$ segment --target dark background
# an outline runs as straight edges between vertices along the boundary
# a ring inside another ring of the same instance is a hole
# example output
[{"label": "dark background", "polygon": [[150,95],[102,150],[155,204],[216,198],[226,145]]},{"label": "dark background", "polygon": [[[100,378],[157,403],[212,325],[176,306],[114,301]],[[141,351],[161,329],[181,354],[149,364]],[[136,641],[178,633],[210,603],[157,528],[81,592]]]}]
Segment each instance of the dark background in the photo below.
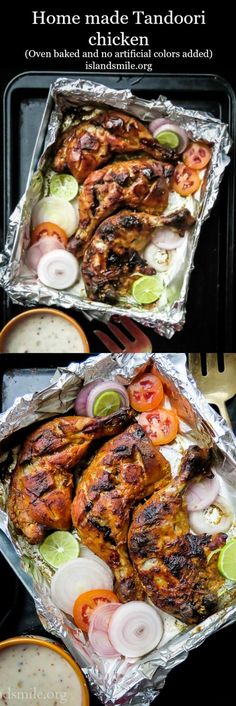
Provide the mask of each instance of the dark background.
[{"label": "dark background", "polygon": [[[125,8],[120,4],[102,6],[101,11],[98,2],[95,7],[90,3],[84,5],[78,2],[54,3],[37,1],[27,8],[23,2],[14,6],[6,3],[1,11],[2,27],[2,36],[7,40],[0,47],[1,88],[2,94],[8,82],[18,73],[32,71],[57,71],[62,75],[64,71],[80,71],[84,68],[78,60],[25,60],[24,51],[26,47],[49,50],[53,47],[60,49],[66,48],[86,50],[88,36],[94,33],[91,28],[83,25],[73,26],[31,26],[31,9],[44,9],[53,13],[82,13],[111,12],[118,7],[125,13],[134,9],[143,9],[150,14],[167,12],[170,7],[183,14],[206,10],[207,22],[206,26],[132,26],[132,33],[127,26],[102,26],[103,34],[110,30],[116,34],[123,30],[128,34],[148,34],[152,39],[150,46],[157,50],[165,48],[175,50],[194,48],[204,49],[209,47],[215,52],[212,60],[201,59],[177,60],[153,60],[153,71],[160,72],[206,73],[218,74],[229,81],[235,89],[235,68],[234,43],[230,39],[232,19],[229,3],[216,4],[210,9],[203,3],[199,7],[169,3],[167,7],[156,4],[127,4]],[[232,625],[210,638],[197,650],[192,651],[187,661],[173,670],[169,676],[165,687],[156,702],[160,706],[169,706],[174,702],[183,706],[191,704],[234,704],[235,643],[236,627]],[[21,587],[13,624],[8,630],[8,635],[28,630],[35,625],[35,617],[24,592]],[[9,576],[7,580],[12,584],[14,578]],[[92,704],[97,704],[96,700],[92,697]],[[96,25],[95,31],[100,28]]]}]

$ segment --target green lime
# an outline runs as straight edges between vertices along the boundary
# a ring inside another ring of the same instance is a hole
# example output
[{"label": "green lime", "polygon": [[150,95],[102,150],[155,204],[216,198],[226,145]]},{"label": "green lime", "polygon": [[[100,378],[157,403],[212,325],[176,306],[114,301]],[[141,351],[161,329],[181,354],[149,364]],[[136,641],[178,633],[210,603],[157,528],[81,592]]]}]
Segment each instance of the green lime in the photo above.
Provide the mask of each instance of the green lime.
[{"label": "green lime", "polygon": [[119,394],[115,391],[111,389],[112,390],[107,390],[99,394],[94,403],[93,409],[93,413],[95,417],[100,417],[107,416],[119,410],[121,406],[121,399]]},{"label": "green lime", "polygon": [[236,540],[231,540],[221,549],[218,561],[218,568],[221,574],[227,579],[232,581],[236,581]]},{"label": "green lime", "polygon": [[132,295],[139,304],[149,304],[155,302],[160,297],[163,290],[163,284],[159,276],[152,275],[154,276],[145,276],[141,277],[134,282],[132,289]]},{"label": "green lime", "polygon": [[163,145],[174,149],[175,148],[179,146],[179,139],[178,135],[174,132],[170,131],[164,131],[160,133],[159,133],[157,137],[156,138],[159,143]]},{"label": "green lime", "polygon": [[72,175],[66,174],[56,174],[51,177],[50,183],[50,195],[58,198],[62,198],[68,201],[72,201],[76,196],[78,192],[78,184],[76,179]]},{"label": "green lime", "polygon": [[40,552],[44,560],[52,567],[56,569],[60,567],[63,564],[73,559],[78,557],[80,548],[77,540],[70,532],[64,531],[55,531],[45,539],[43,543],[40,546]]}]

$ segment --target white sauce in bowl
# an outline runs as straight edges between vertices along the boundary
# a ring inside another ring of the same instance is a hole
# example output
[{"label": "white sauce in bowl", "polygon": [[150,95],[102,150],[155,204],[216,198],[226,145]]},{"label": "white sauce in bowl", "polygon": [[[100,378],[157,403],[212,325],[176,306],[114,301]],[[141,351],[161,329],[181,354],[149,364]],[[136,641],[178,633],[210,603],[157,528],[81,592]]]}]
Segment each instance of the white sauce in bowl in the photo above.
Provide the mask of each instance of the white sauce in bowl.
[{"label": "white sauce in bowl", "polygon": [[0,705],[9,706],[18,703],[27,703],[27,706],[60,706],[64,704],[68,706],[83,706],[83,698],[81,685],[78,676],[70,664],[58,653],[41,645],[23,644],[8,647],[0,651]]},{"label": "white sauce in bowl", "polygon": [[27,316],[16,323],[9,332],[4,343],[4,353],[79,353],[85,351],[84,344],[79,332],[71,323],[62,317],[45,312]]}]

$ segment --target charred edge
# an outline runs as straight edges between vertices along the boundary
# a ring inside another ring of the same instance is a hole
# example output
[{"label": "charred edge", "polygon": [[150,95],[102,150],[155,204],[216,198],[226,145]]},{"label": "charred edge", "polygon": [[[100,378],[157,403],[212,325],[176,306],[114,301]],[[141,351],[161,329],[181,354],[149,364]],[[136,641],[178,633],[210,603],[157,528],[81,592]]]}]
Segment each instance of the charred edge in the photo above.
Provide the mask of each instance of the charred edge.
[{"label": "charred edge", "polygon": [[182,460],[181,467],[181,474],[183,473],[190,478],[195,475],[200,474],[208,474],[211,468],[213,452],[212,453],[212,448],[208,449],[203,449],[195,445],[187,450],[184,455]]},{"label": "charred edge", "polygon": [[100,532],[104,535],[104,540],[115,546],[116,543],[115,542],[111,534],[111,529],[105,525],[100,525],[98,521],[93,518],[89,518],[89,523],[94,527]]},{"label": "charred edge", "polygon": [[129,542],[129,546],[130,554],[135,557],[136,555],[143,558],[147,557],[148,553],[147,542],[147,538],[145,534],[139,534],[139,533],[136,535],[131,536],[131,538]]},{"label": "charred edge", "polygon": [[97,196],[97,192],[96,187],[93,187],[92,192],[93,202],[91,206],[91,210],[93,217],[96,213],[96,211],[100,204],[99,200]]},{"label": "charred edge", "polygon": [[168,503],[160,503],[154,502],[148,507],[144,508],[142,515],[142,523],[145,525],[151,526],[155,523],[156,524],[163,521],[163,517],[165,514],[169,515],[170,511],[170,507]]}]

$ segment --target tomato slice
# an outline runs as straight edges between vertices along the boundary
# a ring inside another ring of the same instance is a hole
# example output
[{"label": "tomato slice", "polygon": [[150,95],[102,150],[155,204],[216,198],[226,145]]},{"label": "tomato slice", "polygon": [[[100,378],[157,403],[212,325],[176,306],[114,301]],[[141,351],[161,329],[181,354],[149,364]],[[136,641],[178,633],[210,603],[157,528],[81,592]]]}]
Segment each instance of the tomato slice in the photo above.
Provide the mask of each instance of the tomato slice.
[{"label": "tomato slice", "polygon": [[113,603],[115,602],[119,603],[119,599],[117,597],[112,591],[104,589],[96,589],[84,593],[79,596],[74,603],[73,612],[74,621],[78,628],[86,632],[88,631],[90,618],[92,613],[98,606],[109,603]]},{"label": "tomato slice", "polygon": [[67,236],[64,230],[57,225],[53,223],[49,222],[42,222],[33,229],[31,236],[31,243],[33,244],[37,242],[41,237],[48,236],[56,236],[65,248],[67,246],[68,240]]},{"label": "tomato slice", "polygon": [[174,190],[182,196],[187,196],[197,191],[199,187],[201,182],[199,177],[198,172],[191,169],[183,163],[179,163],[176,167],[174,173],[173,182],[173,186]]},{"label": "tomato slice", "polygon": [[193,142],[189,144],[186,150],[183,154],[183,160],[186,166],[194,170],[199,170],[204,169],[209,162],[211,158],[211,150],[208,145],[201,142]]},{"label": "tomato slice", "polygon": [[163,387],[161,381],[157,376],[150,373],[143,375],[130,384],[128,388],[129,397],[131,406],[137,411],[143,412],[151,410],[156,408],[161,402],[163,398]]},{"label": "tomato slice", "polygon": [[162,445],[167,444],[174,440],[178,431],[178,417],[174,411],[168,409],[160,408],[144,414],[141,414],[138,420],[139,424],[143,427],[150,439],[153,445]]}]

